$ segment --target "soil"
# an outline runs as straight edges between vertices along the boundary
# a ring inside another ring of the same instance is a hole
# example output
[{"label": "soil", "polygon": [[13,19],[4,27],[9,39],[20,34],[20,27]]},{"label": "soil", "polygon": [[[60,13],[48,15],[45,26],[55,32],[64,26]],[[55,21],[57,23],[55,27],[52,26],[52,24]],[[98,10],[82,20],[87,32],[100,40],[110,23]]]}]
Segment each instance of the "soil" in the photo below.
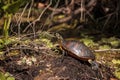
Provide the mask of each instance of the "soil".
[{"label": "soil", "polygon": [[[117,80],[113,74],[113,69],[110,68],[104,65],[100,65],[99,69],[97,70],[93,70],[88,62],[84,62],[76,59],[72,57],[67,55],[67,56],[62,57],[61,54],[56,53],[56,52],[49,49],[44,49],[46,50],[41,50],[39,54],[38,53],[33,55],[20,54],[16,56],[8,57],[5,59],[0,61],[0,70],[4,72],[8,72],[12,74],[15,78],[17,80],[114,80],[112,79]],[[25,57],[26,55],[28,59],[30,56],[34,56],[36,59],[36,63],[35,61],[32,65],[22,64],[18,64],[18,61],[22,58],[20,57]]]}]

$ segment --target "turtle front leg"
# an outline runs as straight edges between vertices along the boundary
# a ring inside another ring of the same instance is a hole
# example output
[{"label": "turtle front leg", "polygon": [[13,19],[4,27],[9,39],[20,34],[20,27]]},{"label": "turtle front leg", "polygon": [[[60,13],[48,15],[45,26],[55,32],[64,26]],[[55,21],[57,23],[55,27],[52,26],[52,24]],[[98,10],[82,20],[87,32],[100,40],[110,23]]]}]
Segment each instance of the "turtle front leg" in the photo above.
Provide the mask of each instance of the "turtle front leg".
[{"label": "turtle front leg", "polygon": [[67,55],[65,50],[63,50],[63,49],[60,45],[60,49],[62,52],[61,58],[60,62],[62,63],[64,59],[65,56]]},{"label": "turtle front leg", "polygon": [[97,62],[90,59],[87,61],[91,64],[92,68],[92,69],[96,70],[100,67],[99,66]]},{"label": "turtle front leg", "polygon": [[99,69],[99,64],[97,62],[90,59],[88,61],[91,65],[93,70],[95,70],[96,74],[96,75],[98,78],[98,80],[103,80],[103,77]]},{"label": "turtle front leg", "polygon": [[63,62],[64,58],[66,54],[67,53],[63,50],[62,49],[62,54],[61,59],[62,57],[61,62]]}]

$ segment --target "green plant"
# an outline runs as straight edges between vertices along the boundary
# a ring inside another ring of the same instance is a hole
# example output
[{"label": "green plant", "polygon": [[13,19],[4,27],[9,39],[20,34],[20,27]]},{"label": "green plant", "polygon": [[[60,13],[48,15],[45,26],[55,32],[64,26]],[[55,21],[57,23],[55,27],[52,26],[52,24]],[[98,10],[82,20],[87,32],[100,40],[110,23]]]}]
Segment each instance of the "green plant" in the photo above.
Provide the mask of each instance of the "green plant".
[{"label": "green plant", "polygon": [[0,73],[0,80],[15,80],[15,78],[14,77],[9,74],[11,73],[6,72],[5,74],[1,72]]},{"label": "green plant", "polygon": [[31,0],[0,0],[0,17],[3,17],[4,19],[3,33],[3,34],[5,38],[6,41],[9,35],[9,33],[8,33],[11,21],[11,19],[14,13],[16,13],[20,8],[22,6],[29,1]]}]

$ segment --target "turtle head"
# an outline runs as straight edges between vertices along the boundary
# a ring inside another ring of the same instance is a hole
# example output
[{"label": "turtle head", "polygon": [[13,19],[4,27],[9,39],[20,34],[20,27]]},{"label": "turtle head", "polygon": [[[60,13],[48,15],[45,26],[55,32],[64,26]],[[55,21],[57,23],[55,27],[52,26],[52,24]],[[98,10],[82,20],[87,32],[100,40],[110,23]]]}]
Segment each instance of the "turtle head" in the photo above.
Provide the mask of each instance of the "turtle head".
[{"label": "turtle head", "polygon": [[62,42],[63,41],[63,37],[58,33],[55,33],[55,37],[57,38],[59,42]]},{"label": "turtle head", "polygon": [[99,64],[95,61],[90,59],[88,61],[91,65],[93,70],[97,70],[99,68]]}]

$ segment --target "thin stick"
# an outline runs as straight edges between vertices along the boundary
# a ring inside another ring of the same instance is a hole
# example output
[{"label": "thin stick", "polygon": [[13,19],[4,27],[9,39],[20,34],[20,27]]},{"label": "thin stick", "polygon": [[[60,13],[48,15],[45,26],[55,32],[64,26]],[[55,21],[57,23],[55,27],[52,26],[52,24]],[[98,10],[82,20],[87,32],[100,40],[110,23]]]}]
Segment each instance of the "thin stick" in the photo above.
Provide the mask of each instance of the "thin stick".
[{"label": "thin stick", "polygon": [[115,51],[115,52],[119,51],[120,53],[120,49],[104,49],[102,50],[93,50],[96,52],[101,52],[112,51],[112,52]]},{"label": "thin stick", "polygon": [[52,3],[52,0],[49,5],[42,11],[38,18],[28,25],[23,31],[24,32],[33,24],[38,21],[40,21],[41,18],[45,11],[49,8]]}]

